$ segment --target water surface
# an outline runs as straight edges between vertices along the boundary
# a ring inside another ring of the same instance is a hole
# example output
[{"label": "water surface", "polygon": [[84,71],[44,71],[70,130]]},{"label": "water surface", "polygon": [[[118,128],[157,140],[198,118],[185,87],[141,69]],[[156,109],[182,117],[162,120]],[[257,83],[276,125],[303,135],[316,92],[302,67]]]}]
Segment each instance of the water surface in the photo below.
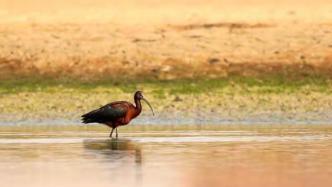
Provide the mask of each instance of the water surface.
[{"label": "water surface", "polygon": [[174,187],[209,186],[309,186],[332,186],[332,127],[316,128],[282,128],[278,130],[266,128],[262,130],[255,128],[224,128],[209,130],[188,129],[184,130],[169,130],[157,131],[147,128],[143,131],[137,131],[121,133],[119,139],[109,139],[106,132],[95,130],[61,130],[47,131],[35,129],[20,131],[0,128],[0,170],[1,186],[49,187],[68,186],[96,187],[125,186],[170,186]]}]

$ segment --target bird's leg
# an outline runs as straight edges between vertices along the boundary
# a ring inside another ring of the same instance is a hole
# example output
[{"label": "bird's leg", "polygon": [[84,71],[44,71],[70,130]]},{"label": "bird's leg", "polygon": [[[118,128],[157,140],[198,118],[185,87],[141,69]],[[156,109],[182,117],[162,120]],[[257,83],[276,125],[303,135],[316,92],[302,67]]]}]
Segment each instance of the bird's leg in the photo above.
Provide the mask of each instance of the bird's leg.
[{"label": "bird's leg", "polygon": [[116,127],[116,138],[118,138],[118,132]]},{"label": "bird's leg", "polygon": [[114,128],[112,128],[111,132],[109,136],[110,136],[111,139],[112,137],[112,133],[113,135]]}]

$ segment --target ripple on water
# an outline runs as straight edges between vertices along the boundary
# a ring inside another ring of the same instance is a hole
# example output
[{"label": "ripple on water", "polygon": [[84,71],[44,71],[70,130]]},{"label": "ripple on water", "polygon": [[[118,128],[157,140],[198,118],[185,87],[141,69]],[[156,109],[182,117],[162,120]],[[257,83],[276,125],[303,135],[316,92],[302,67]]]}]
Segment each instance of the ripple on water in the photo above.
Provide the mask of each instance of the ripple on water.
[{"label": "ripple on water", "polygon": [[[192,142],[195,143],[203,142],[201,143],[214,142],[259,142],[282,141],[306,141],[325,140],[332,139],[331,136],[325,135],[319,135],[285,136],[254,136],[184,136],[152,137],[145,136],[141,137],[129,137],[119,138],[118,142],[124,139],[130,139],[131,141],[143,143],[154,143],[152,142],[161,143],[188,143]],[[14,138],[16,139],[8,138],[0,138],[0,144],[52,144],[81,143],[86,139],[93,140],[104,140],[105,138],[98,137],[90,138],[84,138],[78,137],[80,138]]]}]

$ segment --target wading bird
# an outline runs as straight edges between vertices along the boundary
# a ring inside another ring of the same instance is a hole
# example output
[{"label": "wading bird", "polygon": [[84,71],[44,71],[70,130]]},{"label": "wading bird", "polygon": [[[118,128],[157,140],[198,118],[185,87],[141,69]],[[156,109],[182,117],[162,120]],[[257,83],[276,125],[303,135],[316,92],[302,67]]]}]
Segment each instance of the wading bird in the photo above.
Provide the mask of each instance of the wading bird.
[{"label": "wading bird", "polygon": [[141,113],[142,109],[141,100],[145,101],[147,103],[151,110],[154,116],[154,112],[153,109],[150,104],[143,96],[141,91],[137,91],[134,95],[134,99],[135,105],[129,102],[125,101],[118,101],[110,103],[97,109],[83,115],[82,116],[82,122],[85,123],[99,123],[104,124],[112,128],[110,135],[111,139],[114,129],[116,130],[116,137],[118,137],[117,127],[121,126],[126,125],[133,119],[135,118]]}]

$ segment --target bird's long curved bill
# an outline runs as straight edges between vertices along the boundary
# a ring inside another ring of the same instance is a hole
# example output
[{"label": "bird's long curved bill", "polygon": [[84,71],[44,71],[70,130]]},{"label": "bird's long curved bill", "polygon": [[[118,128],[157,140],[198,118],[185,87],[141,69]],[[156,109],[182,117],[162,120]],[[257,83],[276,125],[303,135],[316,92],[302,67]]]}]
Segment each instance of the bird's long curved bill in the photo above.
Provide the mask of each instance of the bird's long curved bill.
[{"label": "bird's long curved bill", "polygon": [[141,99],[144,100],[150,108],[153,114],[154,115],[155,115],[152,107],[148,101],[144,98]]}]

